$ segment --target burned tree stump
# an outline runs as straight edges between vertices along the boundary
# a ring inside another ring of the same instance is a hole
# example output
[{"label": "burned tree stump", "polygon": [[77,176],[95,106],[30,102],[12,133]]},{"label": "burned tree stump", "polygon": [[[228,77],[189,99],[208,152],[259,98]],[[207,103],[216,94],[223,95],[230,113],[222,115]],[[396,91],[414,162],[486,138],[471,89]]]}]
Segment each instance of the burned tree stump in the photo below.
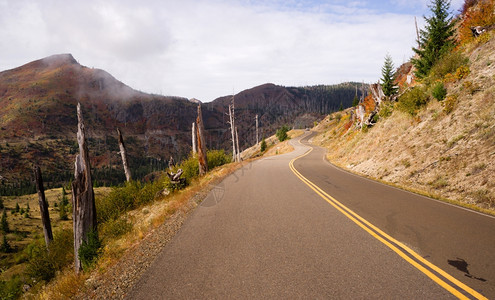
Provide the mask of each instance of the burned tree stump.
[{"label": "burned tree stump", "polygon": [[120,152],[122,159],[123,166],[126,178],[126,180],[128,183],[131,179],[132,178],[127,159],[127,153],[124,142],[122,136],[121,132],[117,127],[118,139],[120,151]]},{"label": "burned tree stump", "polygon": [[97,228],[96,209],[91,174],[89,156],[85,138],[85,130],[80,102],[77,106],[78,126],[77,138],[79,146],[79,153],[76,157],[75,164],[75,178],[72,184],[73,225],[74,238],[75,270],[77,274],[82,268],[78,253],[79,249],[83,242],[88,240],[88,233],[91,231],[96,232]]},{"label": "burned tree stump", "polygon": [[174,172],[168,173],[168,172],[166,173],[170,180],[170,181],[172,184],[181,185],[185,183],[185,179],[179,177],[183,174],[183,170],[181,169],[180,169],[176,172],[178,173],[172,173]]},{"label": "burned tree stump", "polygon": [[38,196],[41,217],[44,235],[46,246],[48,250],[50,242],[53,241],[53,237],[50,218],[49,215],[48,204],[46,200],[45,195],[43,181],[40,167],[38,165],[34,165],[33,168]]}]

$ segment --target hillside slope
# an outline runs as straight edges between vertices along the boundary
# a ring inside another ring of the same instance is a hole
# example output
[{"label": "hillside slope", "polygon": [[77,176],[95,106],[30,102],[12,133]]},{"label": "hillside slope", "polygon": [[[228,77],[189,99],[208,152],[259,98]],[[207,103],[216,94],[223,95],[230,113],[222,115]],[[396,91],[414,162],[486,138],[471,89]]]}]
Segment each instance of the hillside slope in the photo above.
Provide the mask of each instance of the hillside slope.
[{"label": "hillside slope", "polygon": [[[146,94],[130,88],[105,71],[82,66],[69,54],[60,54],[34,61],[14,69],[0,72],[0,194],[20,194],[34,192],[30,169],[33,162],[41,164],[48,187],[58,186],[71,180],[74,155],[78,150],[75,141],[77,101],[81,103],[88,133],[91,160],[97,185],[122,183],[124,179],[118,151],[116,128],[120,128],[123,133],[134,178],[139,179],[151,172],[163,169],[172,155],[176,162],[187,156],[191,149],[191,125],[196,119],[198,101],[184,98]],[[236,122],[239,133],[239,142],[242,149],[256,143],[254,115],[259,114],[260,135],[270,136],[282,125],[304,127],[312,125],[314,121],[322,119],[324,115],[342,107],[349,107],[357,91],[355,82],[341,85],[292,88],[267,84],[241,92],[236,95]],[[208,149],[230,149],[230,133],[227,114],[232,95],[202,105],[206,132],[206,141]]]},{"label": "hillside slope", "polygon": [[360,129],[352,119],[354,108],[329,116],[315,128],[320,134],[314,139],[315,143],[328,148],[328,159],[337,165],[354,172],[441,198],[445,198],[484,209],[495,209],[495,40],[492,35],[489,41],[469,48],[464,54],[468,56],[470,72],[468,76],[447,85],[447,99],[442,102],[433,99],[414,117],[397,109],[389,117],[381,118],[373,127]]}]

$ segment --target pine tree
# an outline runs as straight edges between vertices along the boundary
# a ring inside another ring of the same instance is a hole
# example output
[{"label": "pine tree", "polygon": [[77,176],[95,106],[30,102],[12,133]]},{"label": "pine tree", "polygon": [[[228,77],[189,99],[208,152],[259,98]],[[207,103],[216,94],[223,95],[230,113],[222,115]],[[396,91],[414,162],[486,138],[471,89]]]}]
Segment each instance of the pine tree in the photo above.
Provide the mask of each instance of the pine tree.
[{"label": "pine tree", "polygon": [[416,68],[415,76],[419,78],[424,78],[428,75],[432,67],[440,58],[444,54],[450,50],[455,46],[455,42],[454,37],[455,31],[454,27],[455,23],[450,15],[450,1],[446,0],[430,0],[432,1],[429,7],[433,14],[431,17],[424,17],[426,24],[425,30],[420,29],[419,48],[413,48],[413,50],[418,56],[418,58],[413,58],[411,61]]},{"label": "pine tree", "polygon": [[3,211],[2,217],[0,221],[0,230],[5,234],[9,232],[9,227],[7,219],[7,214],[5,208]]},{"label": "pine tree", "polygon": [[12,252],[12,249],[10,245],[7,240],[6,235],[3,236],[3,241],[1,245],[0,246],[0,252],[7,253]]},{"label": "pine tree", "polygon": [[264,137],[263,137],[261,142],[260,147],[261,152],[264,152],[266,150],[267,146],[266,142]]},{"label": "pine tree", "polygon": [[358,105],[359,103],[359,99],[356,94],[353,100],[352,105],[354,107]]},{"label": "pine tree", "polygon": [[382,83],[382,87],[384,94],[388,97],[397,93],[398,88],[394,86],[395,76],[396,78],[396,73],[394,70],[394,66],[392,58],[388,53],[385,58],[385,60],[384,64],[382,68],[382,77],[381,79]]}]

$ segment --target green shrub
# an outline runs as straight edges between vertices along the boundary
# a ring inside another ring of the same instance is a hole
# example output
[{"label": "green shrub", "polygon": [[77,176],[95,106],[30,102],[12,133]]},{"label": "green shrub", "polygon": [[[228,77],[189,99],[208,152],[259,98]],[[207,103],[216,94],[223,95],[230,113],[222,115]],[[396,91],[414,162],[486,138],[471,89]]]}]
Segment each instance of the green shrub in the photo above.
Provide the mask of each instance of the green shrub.
[{"label": "green shrub", "polygon": [[124,186],[113,188],[109,194],[103,197],[96,199],[96,206],[98,223],[102,223],[112,219],[116,219],[124,213],[128,211],[136,208],[141,205],[146,204],[154,200],[154,198],[157,192],[163,189],[163,180],[160,179],[153,182],[145,183],[144,184],[138,181],[134,181],[126,182]]},{"label": "green shrub", "polygon": [[382,106],[378,114],[380,118],[386,118],[390,116],[393,112],[393,105],[390,103],[388,103],[382,102]]},{"label": "green shrub", "polygon": [[439,101],[443,101],[445,98],[447,94],[447,91],[443,83],[441,82],[437,82],[439,83],[435,84],[432,90],[432,96]]},{"label": "green shrub", "polygon": [[111,219],[115,219],[125,212],[134,208],[136,199],[141,188],[140,182],[136,181],[132,181],[130,182],[126,182],[123,187],[119,187],[113,188],[111,192],[106,196],[96,199],[96,203],[97,217],[98,223],[101,223]]},{"label": "green shrub", "polygon": [[0,281],[0,299],[8,300],[12,300],[17,299],[21,296],[22,292],[22,287],[23,283],[20,277],[19,276],[15,276],[10,279],[11,280],[5,281]]},{"label": "green shrub", "polygon": [[117,238],[131,231],[133,227],[133,224],[126,218],[119,218],[117,219],[109,220],[101,225],[100,228],[102,239],[113,238]]},{"label": "green shrub", "polygon": [[276,131],[276,137],[280,140],[278,141],[282,142],[288,139],[288,137],[287,132],[289,131],[289,127],[285,125],[280,128],[280,129]]},{"label": "green shrub", "polygon": [[49,247],[50,251],[47,251],[44,239],[39,239],[28,245],[24,251],[27,257],[27,262],[26,273],[29,277],[38,282],[43,281],[48,282],[55,276],[56,272],[61,270],[72,263],[74,259],[73,236],[72,230],[68,229],[55,232],[53,241],[50,243]]},{"label": "green shrub", "polygon": [[224,150],[209,150],[208,152],[207,150],[207,155],[208,167],[210,170],[214,168],[231,162],[231,156],[226,154]]},{"label": "green shrub", "polygon": [[260,151],[263,152],[266,150],[267,146],[265,138],[263,136],[260,146]]},{"label": "green shrub", "polygon": [[398,109],[411,115],[414,116],[417,114],[418,109],[427,104],[429,99],[428,96],[421,87],[415,87],[401,95],[397,104]]},{"label": "green shrub", "polygon": [[95,263],[98,257],[101,252],[102,245],[100,240],[96,231],[91,231],[87,233],[87,239],[83,241],[79,248],[78,257],[84,270],[91,268]]},{"label": "green shrub", "polygon": [[455,73],[459,67],[467,65],[470,60],[461,53],[462,52],[456,51],[451,51],[442,56],[434,65],[431,70],[431,76],[435,79],[443,79],[447,74],[451,73]]},{"label": "green shrub", "polygon": [[199,175],[199,164],[198,160],[196,156],[193,155],[181,163],[179,167],[183,170],[183,174],[182,177],[186,179],[186,184],[189,185],[193,179],[198,177]]}]

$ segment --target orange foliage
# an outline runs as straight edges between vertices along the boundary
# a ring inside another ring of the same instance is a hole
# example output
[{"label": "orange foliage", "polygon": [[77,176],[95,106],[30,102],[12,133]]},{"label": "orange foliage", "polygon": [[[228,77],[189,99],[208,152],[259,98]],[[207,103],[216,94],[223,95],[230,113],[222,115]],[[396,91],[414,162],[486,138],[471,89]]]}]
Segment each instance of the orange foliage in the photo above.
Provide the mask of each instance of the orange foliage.
[{"label": "orange foliage", "polygon": [[464,13],[464,16],[461,22],[459,30],[459,36],[460,44],[465,44],[470,42],[474,40],[473,33],[472,35],[471,27],[480,26],[486,26],[495,24],[495,0],[479,0],[477,4],[473,5],[470,1],[466,0],[466,2],[470,2],[469,6],[465,4],[467,9]]},{"label": "orange foliage", "polygon": [[372,112],[375,109],[376,105],[374,100],[372,96],[373,95],[368,95],[364,100],[362,104],[363,104],[365,108],[365,112],[368,113]]}]

